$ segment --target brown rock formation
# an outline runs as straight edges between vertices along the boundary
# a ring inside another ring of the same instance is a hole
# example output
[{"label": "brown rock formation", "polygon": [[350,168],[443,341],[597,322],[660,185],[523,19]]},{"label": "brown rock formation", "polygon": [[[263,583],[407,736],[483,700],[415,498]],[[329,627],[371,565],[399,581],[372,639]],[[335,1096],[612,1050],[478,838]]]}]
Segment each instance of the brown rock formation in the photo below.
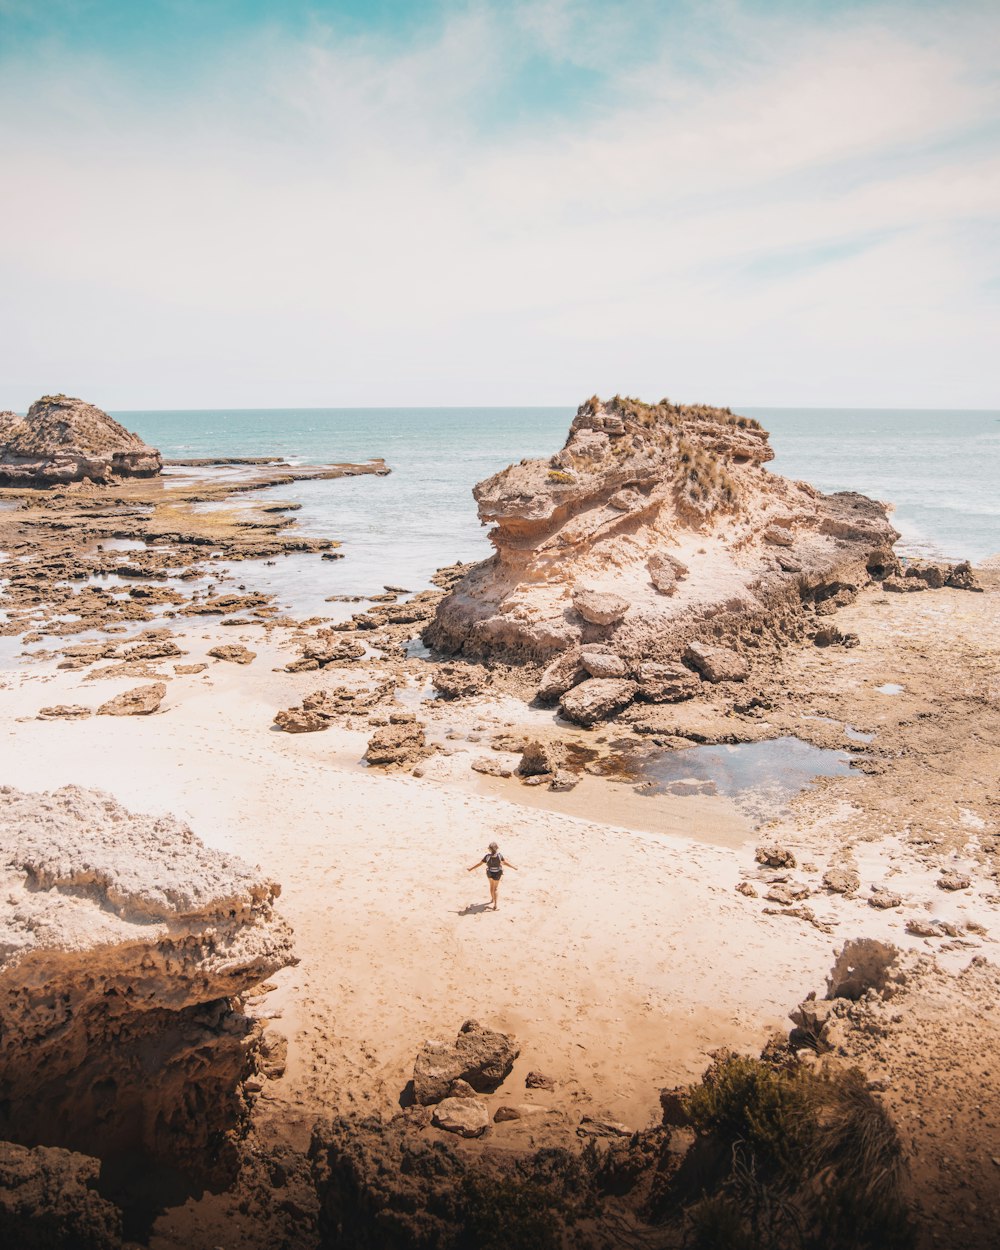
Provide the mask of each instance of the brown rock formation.
[{"label": "brown rock formation", "polygon": [[107,482],[117,477],[158,475],[163,465],[160,454],[100,409],[79,399],[58,395],[43,397],[31,405],[25,417],[9,412],[0,413],[0,482],[46,485],[80,481],[86,478],[95,483]]},{"label": "brown rock formation", "polygon": [[46,795],[0,789],[0,1137],[27,1145],[59,1146],[103,1157],[125,1152],[169,1162],[208,1180],[222,1178],[230,1160],[226,1144],[249,1108],[240,1084],[254,1069],[261,1026],[241,1013],[240,995],[293,961],[289,928],[272,912],[278,886],[235,857],[206,849],[181,822],[129,813],[106,794],[71,786]]},{"label": "brown rock formation", "polygon": [[723,409],[642,403],[617,397],[607,403],[592,398],[578,410],[564,448],[549,460],[523,461],[480,483],[474,490],[482,522],[491,524],[495,556],[472,569],[442,602],[424,638],[442,652],[548,662],[565,654],[568,661],[546,675],[543,697],[555,699],[589,675],[581,656],[601,645],[621,658],[633,678],[642,662],[677,664],[694,642],[704,650],[725,646],[743,658],[706,674],[709,680],[731,680],[744,674],[746,655],[803,632],[803,609],[892,574],[898,567],[890,550],[896,537],[882,505],[857,494],[823,495],[811,487],[775,476],[763,467],[773,456],[766,431],[756,422]]},{"label": "brown rock formation", "polygon": [[122,1243],[122,1219],[118,1208],[95,1192],[101,1166],[97,1159],[58,1148],[37,1147],[32,1149],[6,1141],[0,1143],[0,1245],[24,1249],[47,1247],[80,1250],[120,1250]]}]

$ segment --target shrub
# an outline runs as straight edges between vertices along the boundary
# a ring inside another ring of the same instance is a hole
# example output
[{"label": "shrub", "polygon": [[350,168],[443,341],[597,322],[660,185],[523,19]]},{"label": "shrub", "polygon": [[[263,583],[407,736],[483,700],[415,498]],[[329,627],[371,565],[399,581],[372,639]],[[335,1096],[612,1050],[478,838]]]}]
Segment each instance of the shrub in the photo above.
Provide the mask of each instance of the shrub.
[{"label": "shrub", "polygon": [[455,1244],[456,1250],[558,1250],[562,1245],[561,1231],[565,1224],[564,1204],[557,1193],[548,1186],[529,1180],[506,1179],[477,1175],[467,1175],[462,1186],[461,1200],[462,1222]]},{"label": "shrub", "polygon": [[798,1073],[778,1071],[759,1060],[737,1056],[726,1056],[713,1064],[700,1085],[693,1087],[685,1100],[685,1108],[695,1129],[704,1133],[711,1132],[731,1142],[743,1142],[750,1148],[758,1162],[772,1170],[795,1170],[801,1163],[806,1141],[814,1127],[814,1106]]}]

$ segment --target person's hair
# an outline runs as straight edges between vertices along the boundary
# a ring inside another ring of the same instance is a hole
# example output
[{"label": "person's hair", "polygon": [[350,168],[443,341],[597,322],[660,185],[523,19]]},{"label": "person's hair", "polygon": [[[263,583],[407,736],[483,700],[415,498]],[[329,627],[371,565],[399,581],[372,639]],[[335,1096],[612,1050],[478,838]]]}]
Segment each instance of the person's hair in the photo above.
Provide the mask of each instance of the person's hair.
[{"label": "person's hair", "polygon": [[491,851],[496,852],[498,849],[498,845],[495,841],[491,841],[488,848]]}]

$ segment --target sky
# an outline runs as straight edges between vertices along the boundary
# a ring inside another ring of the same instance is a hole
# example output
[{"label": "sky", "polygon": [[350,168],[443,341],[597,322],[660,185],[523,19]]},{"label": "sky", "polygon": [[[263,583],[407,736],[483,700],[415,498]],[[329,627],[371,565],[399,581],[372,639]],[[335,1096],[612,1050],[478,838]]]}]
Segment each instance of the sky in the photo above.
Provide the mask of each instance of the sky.
[{"label": "sky", "polygon": [[505,0],[286,0],[0,0],[0,407],[23,411],[39,394],[63,391],[110,409],[396,405],[575,405],[594,392],[741,406],[1000,407],[1000,4],[814,0]]}]

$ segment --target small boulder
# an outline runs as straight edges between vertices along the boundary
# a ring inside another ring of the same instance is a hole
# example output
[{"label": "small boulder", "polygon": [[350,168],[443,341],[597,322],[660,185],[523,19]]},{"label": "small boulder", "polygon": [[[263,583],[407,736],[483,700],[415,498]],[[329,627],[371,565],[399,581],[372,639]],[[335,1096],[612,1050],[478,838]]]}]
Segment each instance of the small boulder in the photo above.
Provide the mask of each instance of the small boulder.
[{"label": "small boulder", "polygon": [[649,557],[646,565],[650,580],[656,590],[663,594],[670,595],[676,592],[678,582],[688,575],[689,570],[683,563],[667,553],[659,552]]},{"label": "small boulder", "polygon": [[556,1084],[555,1079],[539,1071],[531,1071],[526,1075],[525,1082],[526,1089],[540,1089],[548,1091],[554,1091]]},{"label": "small boulder", "polygon": [[946,579],[946,585],[951,588],[973,591],[982,593],[983,589],[977,580],[969,562],[965,561],[952,567]]},{"label": "small boulder", "polygon": [[211,648],[208,652],[208,656],[224,661],[242,665],[250,664],[256,657],[256,653],[249,650],[244,646],[237,644],[227,644]]},{"label": "small boulder", "polygon": [[128,716],[133,715],[148,715],[157,711],[166,693],[166,685],[162,682],[147,686],[137,687],[121,694],[99,706],[97,710],[98,715]]},{"label": "small boulder", "polygon": [[308,710],[304,708],[293,708],[280,711],[274,716],[274,723],[279,729],[289,733],[304,733],[322,731],[329,727],[330,722],[327,718],[315,711]]},{"label": "small boulder", "polygon": [[847,895],[855,893],[860,885],[860,875],[855,869],[841,866],[832,866],[825,871],[822,878],[823,885],[829,892]]},{"label": "small boulder", "polygon": [[745,659],[732,649],[703,643],[693,640],[687,647],[684,653],[684,660],[697,669],[704,679],[713,683],[725,681],[742,681],[748,676],[749,667]]},{"label": "small boulder", "polygon": [[466,1020],[454,1042],[427,1041],[415,1059],[413,1076],[414,1094],[417,1102],[427,1106],[447,1097],[453,1082],[459,1079],[467,1082],[477,1092],[493,1092],[507,1076],[520,1052],[515,1040],[511,1035],[485,1028],[474,1020]]},{"label": "small boulder", "polygon": [[701,678],[680,663],[670,664],[651,662],[644,662],[638,666],[637,673],[638,682],[637,697],[652,703],[668,703],[679,702],[695,697],[701,690]]},{"label": "small boulder", "polygon": [[953,870],[942,873],[937,882],[938,888],[948,891],[953,891],[969,889],[971,885],[971,881],[969,877]]},{"label": "small boulder", "polygon": [[736,891],[749,898],[754,898],[758,897],[758,892],[751,882],[745,881],[739,881],[735,887]]},{"label": "small boulder", "polygon": [[786,848],[777,844],[764,844],[756,848],[755,857],[756,862],[772,868],[795,868],[797,863],[794,854]]},{"label": "small boulder", "polygon": [[512,774],[512,770],[493,757],[478,757],[472,761],[470,766],[472,770],[484,775],[495,776],[508,779]]},{"label": "small boulder", "polygon": [[412,763],[424,757],[427,753],[424,727],[412,715],[392,714],[388,725],[378,728],[370,738],[363,758],[370,765],[382,766]]},{"label": "small boulder", "polygon": [[524,777],[554,774],[561,768],[565,761],[565,748],[562,743],[555,739],[549,740],[534,739],[525,743],[521,758],[515,770],[518,776]]},{"label": "small boulder", "polygon": [[901,906],[903,900],[900,895],[882,886],[872,886],[872,892],[868,900],[870,906],[879,910],[886,910]]},{"label": "small boulder", "polygon": [[578,1126],[576,1131],[578,1136],[583,1137],[616,1138],[632,1136],[632,1130],[623,1124],[612,1120],[585,1115]]},{"label": "small boulder", "polygon": [[927,937],[939,937],[943,935],[932,922],[914,918],[907,921],[905,931],[912,936]]},{"label": "small boulder", "polygon": [[507,1105],[503,1105],[497,1109],[493,1117],[495,1123],[507,1122],[517,1120],[521,1118],[521,1112],[515,1107]]},{"label": "small boulder", "polygon": [[435,1106],[432,1122],[435,1126],[466,1138],[478,1138],[488,1131],[490,1118],[486,1105],[480,1100],[474,1097],[447,1097]]},{"label": "small boulder", "polygon": [[600,626],[608,626],[616,624],[624,618],[630,607],[629,601],[616,594],[584,588],[579,588],[573,591],[572,599],[574,610],[588,623]]},{"label": "small boulder", "polygon": [[60,704],[41,708],[37,714],[37,720],[53,720],[57,719],[78,720],[88,718],[93,714],[92,709],[81,705],[64,705]]},{"label": "small boulder", "polygon": [[175,675],[194,675],[206,671],[208,667],[206,663],[179,664],[172,665]]},{"label": "small boulder", "polygon": [[483,669],[469,664],[459,663],[450,663],[437,666],[432,673],[431,681],[434,688],[441,697],[449,700],[474,695],[482,689],[485,675]]},{"label": "small boulder", "polygon": [[[588,674],[581,661],[582,647],[570,647],[549,664],[543,674],[536,693],[536,698],[543,703],[553,702],[577,684],[587,678]],[[589,645],[587,649],[592,655],[597,648]],[[609,653],[611,648],[605,648]]]},{"label": "small boulder", "polygon": [[626,680],[590,678],[565,693],[560,700],[560,707],[567,718],[585,727],[589,727],[600,721],[607,720],[632,702],[637,691],[636,683]]},{"label": "small boulder", "polygon": [[580,779],[578,775],[565,769],[558,769],[553,775],[548,787],[551,792],[560,793],[568,792],[575,788]]},{"label": "small boulder", "polygon": [[594,650],[587,648],[582,648],[580,660],[582,666],[591,677],[598,678],[624,678],[627,674],[628,668],[624,660],[618,655],[606,649]]}]

